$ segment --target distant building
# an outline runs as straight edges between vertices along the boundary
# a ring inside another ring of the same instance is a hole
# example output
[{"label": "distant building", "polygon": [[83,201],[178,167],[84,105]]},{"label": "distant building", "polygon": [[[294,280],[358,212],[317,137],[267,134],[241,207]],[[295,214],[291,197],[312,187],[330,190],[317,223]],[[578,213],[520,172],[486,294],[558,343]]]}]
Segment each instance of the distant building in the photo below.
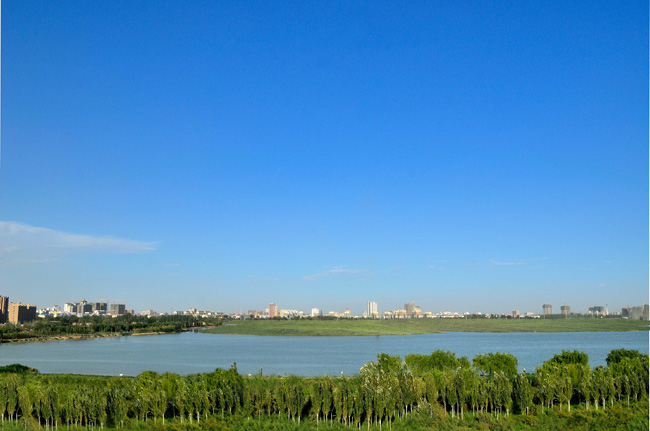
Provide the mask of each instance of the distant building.
[{"label": "distant building", "polygon": [[110,305],[110,314],[114,316],[120,316],[125,314],[126,308],[125,310],[126,304],[122,304],[114,303]]},{"label": "distant building", "polygon": [[106,313],[108,310],[108,304],[105,302],[97,302],[92,304],[92,310],[93,312]]},{"label": "distant building", "polygon": [[0,296],[0,324],[4,324],[8,321],[9,301],[9,297]]},{"label": "distant building", "polygon": [[514,310],[512,313],[513,317],[519,317],[520,313],[520,311],[518,310]]},{"label": "distant building", "polygon": [[269,316],[270,318],[277,317],[278,315],[278,308],[276,303],[270,303],[269,306]]},{"label": "distant building", "polygon": [[28,322],[34,321],[36,318],[36,306],[32,304],[12,303],[9,308],[9,322],[15,324],[22,324]]},{"label": "distant building", "polygon": [[566,316],[568,317],[571,312],[570,311],[570,306],[566,305],[562,305],[561,308],[561,313]]},{"label": "distant building", "polygon": [[415,306],[415,301],[411,301],[410,303],[406,304],[404,304],[404,309],[406,312],[406,317],[419,317],[421,312],[420,310],[420,306],[416,305]]},{"label": "distant building", "polygon": [[93,309],[93,304],[88,303],[85,299],[76,304],[76,313],[79,314],[87,314],[92,313]]},{"label": "distant building", "polygon": [[590,314],[597,315],[595,316],[600,316],[605,314],[605,307],[601,306],[592,306],[594,307],[589,307],[588,312]]},{"label": "distant building", "polygon": [[552,304],[543,304],[543,314],[546,315],[552,315],[553,313],[552,308]]},{"label": "distant building", "polygon": [[141,316],[146,316],[151,317],[160,315],[156,311],[152,309],[147,309],[149,310],[145,310],[140,313]]},{"label": "distant building", "polygon": [[311,317],[318,317],[322,316],[322,310],[318,308],[312,308],[311,311]]},{"label": "distant building", "polygon": [[648,320],[647,313],[647,304],[643,306],[638,306],[622,308],[621,312],[621,316],[627,318],[631,320]]},{"label": "distant building", "polygon": [[367,317],[370,318],[374,318],[378,317],[377,304],[377,302],[369,301],[368,300],[367,307]]}]

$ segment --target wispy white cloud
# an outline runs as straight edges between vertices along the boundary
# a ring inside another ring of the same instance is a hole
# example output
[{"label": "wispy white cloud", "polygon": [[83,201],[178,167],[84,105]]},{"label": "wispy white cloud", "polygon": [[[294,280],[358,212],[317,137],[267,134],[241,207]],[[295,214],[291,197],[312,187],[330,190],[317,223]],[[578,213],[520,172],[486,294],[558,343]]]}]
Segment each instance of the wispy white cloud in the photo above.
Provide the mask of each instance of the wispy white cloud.
[{"label": "wispy white cloud", "polygon": [[155,250],[155,243],[118,238],[69,233],[41,227],[36,227],[21,223],[0,221],[0,255],[4,263],[31,263],[55,260],[67,254],[78,252],[116,253],[117,254],[146,252]]},{"label": "wispy white cloud", "polygon": [[252,275],[248,275],[247,278],[252,279],[260,280],[273,281],[279,281],[279,277],[269,276],[262,276]]},{"label": "wispy white cloud", "polygon": [[504,262],[500,261],[490,260],[490,261],[471,264],[473,266],[483,266],[481,265],[490,266],[515,266],[528,265],[528,262],[518,261],[510,261]]},{"label": "wispy white cloud", "polygon": [[313,280],[324,277],[341,275],[346,274],[355,274],[367,272],[367,270],[363,269],[349,269],[345,267],[334,267],[332,269],[314,274],[310,274],[303,277],[304,280]]},{"label": "wispy white cloud", "polygon": [[435,265],[428,265],[426,266],[430,269],[433,269],[441,271],[446,271],[446,267],[445,266]]},{"label": "wispy white cloud", "polygon": [[512,266],[527,265],[527,262],[503,262],[495,261],[491,261],[487,263],[489,264],[487,265],[496,266]]}]

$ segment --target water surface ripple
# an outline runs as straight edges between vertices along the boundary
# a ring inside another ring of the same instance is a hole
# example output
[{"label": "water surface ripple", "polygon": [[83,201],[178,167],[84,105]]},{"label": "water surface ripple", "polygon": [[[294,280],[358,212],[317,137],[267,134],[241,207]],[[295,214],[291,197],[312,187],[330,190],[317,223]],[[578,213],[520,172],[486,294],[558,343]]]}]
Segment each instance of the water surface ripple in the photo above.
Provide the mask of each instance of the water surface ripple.
[{"label": "water surface ripple", "polygon": [[132,336],[0,345],[0,364],[20,363],[36,368],[42,373],[66,373],[104,375],[136,375],[148,369],[161,373],[169,371],[183,375],[211,371],[218,367],[227,368],[236,361],[239,373],[254,374],[263,369],[264,374],[294,374],[304,376],[335,375],[356,375],[363,364],[376,358],[379,353],[404,356],[410,353],[427,354],[435,350],[448,350],[471,359],[477,354],[496,351],[513,353],[518,359],[520,369],[532,370],[561,350],[579,350],[588,353],[591,366],[604,365],[607,352],[619,348],[634,349],[647,353],[649,348],[649,332],[529,333],[482,333],[448,332],[441,334],[343,337],[311,337],[224,335],[189,333],[149,336]]}]

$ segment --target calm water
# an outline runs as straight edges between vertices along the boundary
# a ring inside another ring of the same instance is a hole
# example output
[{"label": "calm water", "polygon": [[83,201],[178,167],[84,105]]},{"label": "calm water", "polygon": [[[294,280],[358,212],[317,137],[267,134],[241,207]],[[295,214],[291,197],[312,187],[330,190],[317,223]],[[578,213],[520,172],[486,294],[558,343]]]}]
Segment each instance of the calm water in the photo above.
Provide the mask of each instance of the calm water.
[{"label": "calm water", "polygon": [[213,371],[216,367],[227,368],[235,361],[240,373],[258,373],[262,367],[264,374],[294,374],[306,376],[329,375],[356,375],[363,364],[376,358],[378,353],[404,356],[410,353],[427,354],[435,350],[450,350],[458,355],[473,358],[476,354],[499,351],[513,353],[518,359],[520,368],[531,370],[562,350],[579,350],[588,353],[591,366],[604,365],[607,352],[617,348],[635,349],[647,353],[649,348],[649,332],[582,333],[471,333],[450,332],[442,334],[395,336],[336,337],[299,337],[220,335],[191,333],[151,336],[137,336],[0,345],[0,364],[20,363],[36,368],[42,373],[66,373],[108,375],[136,375],[145,370],[151,370],[162,373],[167,371],[184,374]]}]

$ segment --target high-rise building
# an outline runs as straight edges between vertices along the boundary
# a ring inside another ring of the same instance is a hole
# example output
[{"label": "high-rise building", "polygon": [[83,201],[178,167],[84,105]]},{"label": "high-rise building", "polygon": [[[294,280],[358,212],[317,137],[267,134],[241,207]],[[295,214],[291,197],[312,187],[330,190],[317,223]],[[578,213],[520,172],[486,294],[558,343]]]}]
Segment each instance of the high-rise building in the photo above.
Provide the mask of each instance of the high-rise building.
[{"label": "high-rise building", "polygon": [[269,306],[269,316],[270,318],[277,317],[278,315],[278,307],[276,303],[270,303]]},{"label": "high-rise building", "polygon": [[589,310],[589,314],[592,314],[597,316],[601,316],[605,314],[605,307],[601,306],[592,306],[594,307],[589,307],[588,312]]},{"label": "high-rise building", "polygon": [[378,317],[377,304],[377,302],[369,301],[368,300],[367,307],[367,317],[370,318],[374,318]]},{"label": "high-rise building", "polygon": [[570,310],[570,306],[569,306],[565,304],[561,306],[561,313],[566,316],[568,317],[571,312]]},{"label": "high-rise building", "polygon": [[88,303],[85,299],[76,304],[76,310],[77,314],[85,314],[92,313],[93,309],[93,304]]},{"label": "high-rise building", "polygon": [[322,312],[321,309],[317,308],[312,308],[311,311],[311,317],[318,317],[322,316]]},{"label": "high-rise building", "polygon": [[[625,317],[631,320],[648,320],[647,316],[648,308],[646,303],[644,306],[637,306],[622,308],[621,317]],[[590,311],[591,313],[591,308]]]},{"label": "high-rise building", "polygon": [[12,303],[9,308],[9,322],[15,324],[21,324],[32,321],[36,320],[36,306],[32,304]]},{"label": "high-rise building", "polygon": [[9,299],[8,297],[0,296],[0,324],[5,324],[8,320],[8,315]]},{"label": "high-rise building", "polygon": [[406,312],[407,317],[410,317],[415,314],[416,310],[416,307],[413,300],[411,303],[408,303],[404,304],[404,309]]},{"label": "high-rise building", "polygon": [[552,315],[553,313],[552,308],[552,304],[543,304],[543,314],[546,315]]},{"label": "high-rise building", "polygon": [[114,304],[110,304],[110,314],[114,316],[120,316],[125,314],[125,310],[126,304],[112,303]]}]

